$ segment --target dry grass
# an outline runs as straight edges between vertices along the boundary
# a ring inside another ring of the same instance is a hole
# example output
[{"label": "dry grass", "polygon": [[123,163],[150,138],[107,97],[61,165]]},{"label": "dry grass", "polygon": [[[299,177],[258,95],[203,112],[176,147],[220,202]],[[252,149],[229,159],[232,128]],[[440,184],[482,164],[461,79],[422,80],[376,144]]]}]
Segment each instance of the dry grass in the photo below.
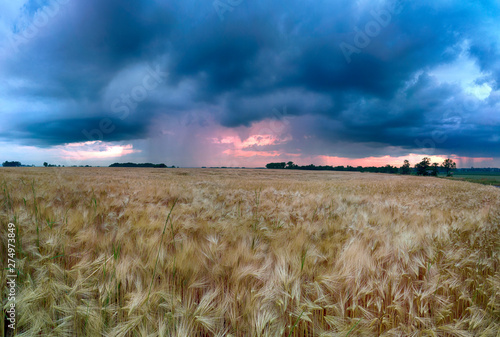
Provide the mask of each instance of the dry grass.
[{"label": "dry grass", "polygon": [[433,178],[351,173],[253,170],[115,169],[0,169],[0,220],[2,224],[0,246],[3,262],[6,251],[8,222],[16,223],[18,230],[19,286],[17,300],[18,336],[440,336],[500,336],[500,275],[499,260],[500,189],[488,186]]}]

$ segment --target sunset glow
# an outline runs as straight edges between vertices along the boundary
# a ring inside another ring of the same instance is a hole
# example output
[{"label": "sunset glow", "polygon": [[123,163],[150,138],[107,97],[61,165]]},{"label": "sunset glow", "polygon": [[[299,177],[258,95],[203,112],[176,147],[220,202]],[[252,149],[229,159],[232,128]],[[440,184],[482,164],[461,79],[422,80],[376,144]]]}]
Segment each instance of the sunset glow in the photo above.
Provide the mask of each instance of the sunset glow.
[{"label": "sunset glow", "polygon": [[354,159],[338,157],[320,156],[318,157],[319,161],[323,165],[342,166],[347,166],[347,165],[355,167],[360,166],[366,167],[367,166],[374,166],[378,167],[388,165],[399,167],[403,164],[404,160],[408,160],[413,165],[421,161],[425,157],[430,158],[431,162],[441,164],[445,159],[450,158],[465,167],[470,166],[470,164],[485,164],[493,160],[493,158],[484,158],[460,157],[453,155],[447,156],[425,155],[412,153],[407,156],[393,157],[389,156],[377,157],[370,157]]},{"label": "sunset glow", "polygon": [[99,159],[118,158],[129,154],[141,152],[138,150],[134,150],[132,144],[124,145],[112,145],[106,144],[100,141],[91,141],[89,142],[68,144],[57,148],[61,152],[61,156],[64,160],[71,161],[81,161],[95,159]]}]

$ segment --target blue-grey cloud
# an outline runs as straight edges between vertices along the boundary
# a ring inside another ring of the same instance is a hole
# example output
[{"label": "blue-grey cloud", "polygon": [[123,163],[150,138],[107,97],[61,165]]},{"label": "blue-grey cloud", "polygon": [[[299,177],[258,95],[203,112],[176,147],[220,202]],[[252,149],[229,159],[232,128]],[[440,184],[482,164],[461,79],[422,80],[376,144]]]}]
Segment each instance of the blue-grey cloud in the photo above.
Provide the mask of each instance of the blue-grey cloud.
[{"label": "blue-grey cloud", "polygon": [[[0,59],[2,118],[6,127],[0,127],[0,138],[41,147],[89,140],[84,131],[103,130],[99,123],[110,118],[114,131],[102,134],[105,141],[146,139],[153,124],[164,116],[179,116],[196,111],[208,113],[217,124],[232,128],[251,124],[272,117],[273,109],[287,106],[289,116],[297,116],[303,123],[291,124],[293,140],[281,147],[317,154],[340,155],[352,157],[432,151],[468,156],[500,156],[500,119],[499,115],[500,53],[499,26],[500,4],[496,1],[426,1],[414,2],[397,0],[363,1],[257,1],[225,2],[222,12],[214,7],[215,2],[138,0],[84,1],[27,1],[22,11],[28,23],[47,8],[59,7],[59,11],[33,37],[13,46],[12,41],[21,41],[26,24],[11,24],[11,36],[1,40],[4,52]],[[475,77],[457,67],[459,81],[450,80],[436,74],[435,69],[465,60],[478,72]],[[145,64],[167,74],[151,89],[143,90],[146,73]],[[135,101],[127,103],[123,97],[135,97]]]}]

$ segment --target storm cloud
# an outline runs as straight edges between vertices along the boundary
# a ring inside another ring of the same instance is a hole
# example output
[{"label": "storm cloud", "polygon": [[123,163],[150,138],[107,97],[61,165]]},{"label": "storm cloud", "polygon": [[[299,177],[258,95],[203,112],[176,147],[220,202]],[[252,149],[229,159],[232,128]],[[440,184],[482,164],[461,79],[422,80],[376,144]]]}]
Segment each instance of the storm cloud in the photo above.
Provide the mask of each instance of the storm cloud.
[{"label": "storm cloud", "polygon": [[[233,130],[243,141],[252,134],[272,134],[277,140],[269,144],[255,144],[245,150],[273,151],[305,158],[328,156],[355,158],[390,155],[403,156],[413,153],[493,158],[500,163],[500,4],[496,1],[424,1],[414,2],[398,0],[359,1],[227,1],[87,0],[19,0],[0,5],[0,142],[42,148],[92,141],[131,143],[147,141],[152,145],[142,148],[142,156],[160,160],[165,155],[187,166],[204,164],[185,157],[205,152],[215,156],[220,143],[209,141]],[[283,121],[285,130],[261,126],[274,121]]]}]

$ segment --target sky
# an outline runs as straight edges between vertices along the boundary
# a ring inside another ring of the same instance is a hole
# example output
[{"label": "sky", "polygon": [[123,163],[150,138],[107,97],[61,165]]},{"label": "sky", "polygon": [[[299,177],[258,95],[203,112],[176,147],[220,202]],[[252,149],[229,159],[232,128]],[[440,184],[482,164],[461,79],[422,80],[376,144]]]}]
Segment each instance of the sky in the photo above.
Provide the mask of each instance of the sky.
[{"label": "sky", "polygon": [[298,164],[370,166],[401,165],[406,158],[413,165],[427,155],[435,163],[451,157],[461,167],[500,167],[500,1],[492,1],[317,0],[313,1],[215,0],[198,1],[184,0],[10,0],[0,2],[0,162],[14,160],[36,165],[46,162],[63,165],[108,165],[115,162],[151,162],[186,167],[215,166],[260,167],[270,162],[292,161]]}]

